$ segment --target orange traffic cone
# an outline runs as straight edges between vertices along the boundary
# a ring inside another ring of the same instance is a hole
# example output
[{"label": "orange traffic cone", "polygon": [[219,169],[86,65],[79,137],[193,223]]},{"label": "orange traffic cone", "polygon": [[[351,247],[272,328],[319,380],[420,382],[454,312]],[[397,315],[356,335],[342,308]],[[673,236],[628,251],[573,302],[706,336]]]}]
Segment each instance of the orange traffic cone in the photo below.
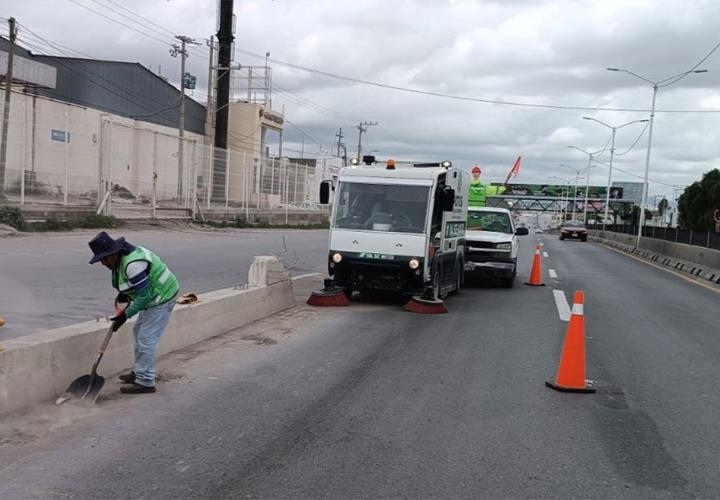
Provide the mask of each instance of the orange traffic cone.
[{"label": "orange traffic cone", "polygon": [[542,281],[542,275],[541,252],[541,247],[538,243],[535,248],[533,262],[531,271],[529,281],[524,284],[534,286],[546,286]]},{"label": "orange traffic cone", "polygon": [[547,386],[560,391],[569,392],[593,393],[597,390],[587,384],[585,366],[585,342],[584,301],[584,291],[576,291],[571,315],[564,341],[560,362],[555,381],[545,381]]}]

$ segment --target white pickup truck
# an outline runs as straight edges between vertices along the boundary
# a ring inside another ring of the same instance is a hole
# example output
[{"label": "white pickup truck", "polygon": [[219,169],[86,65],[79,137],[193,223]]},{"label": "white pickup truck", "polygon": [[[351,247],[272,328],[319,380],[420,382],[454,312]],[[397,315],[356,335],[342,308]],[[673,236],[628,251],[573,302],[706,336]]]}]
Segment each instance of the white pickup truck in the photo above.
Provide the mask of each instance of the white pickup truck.
[{"label": "white pickup truck", "polygon": [[525,227],[515,228],[510,211],[502,208],[476,207],[470,206],[468,210],[468,222],[465,237],[465,277],[478,276],[478,277],[499,279],[501,285],[508,288],[513,287],[517,269],[517,259],[519,243],[518,236],[527,235],[530,231]]}]

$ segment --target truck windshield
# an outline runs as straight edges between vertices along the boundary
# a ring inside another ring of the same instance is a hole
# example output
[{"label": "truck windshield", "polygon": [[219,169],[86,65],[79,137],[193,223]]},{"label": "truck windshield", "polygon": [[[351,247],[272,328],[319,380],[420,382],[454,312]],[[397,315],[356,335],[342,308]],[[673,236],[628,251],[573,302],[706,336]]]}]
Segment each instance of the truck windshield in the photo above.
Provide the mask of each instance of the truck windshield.
[{"label": "truck windshield", "polygon": [[468,230],[479,230],[510,234],[513,233],[511,221],[507,213],[501,212],[479,211],[470,211],[468,215]]},{"label": "truck windshield", "polygon": [[392,232],[415,233],[424,233],[430,188],[426,186],[393,185],[373,184],[350,182],[341,182],[337,200],[338,205],[333,228]]}]

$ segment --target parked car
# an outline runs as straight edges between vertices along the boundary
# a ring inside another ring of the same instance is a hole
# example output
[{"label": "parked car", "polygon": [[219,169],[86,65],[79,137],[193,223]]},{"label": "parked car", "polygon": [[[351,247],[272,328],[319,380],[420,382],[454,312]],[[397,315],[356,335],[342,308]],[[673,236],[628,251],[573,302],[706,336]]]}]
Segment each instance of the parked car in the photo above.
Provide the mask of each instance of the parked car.
[{"label": "parked car", "polygon": [[509,210],[501,208],[475,207],[470,206],[468,210],[468,222],[465,237],[465,277],[476,276],[499,279],[502,286],[509,288],[513,286],[517,270],[517,259],[519,244],[518,235],[529,235],[528,227],[515,227]]},{"label": "parked car", "polygon": [[576,239],[582,241],[587,241],[587,230],[585,226],[582,222],[578,221],[567,221],[561,225],[559,238],[560,240],[571,239]]}]

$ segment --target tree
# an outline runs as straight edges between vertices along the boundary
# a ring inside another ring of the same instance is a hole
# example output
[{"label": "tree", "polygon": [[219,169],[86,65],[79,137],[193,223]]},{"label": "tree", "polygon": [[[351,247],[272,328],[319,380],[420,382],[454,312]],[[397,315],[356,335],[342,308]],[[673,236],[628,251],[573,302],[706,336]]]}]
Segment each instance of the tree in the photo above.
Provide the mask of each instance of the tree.
[{"label": "tree", "polygon": [[[637,205],[633,205],[631,210],[627,209],[621,214],[621,218],[626,222],[629,222],[631,225],[636,226],[639,224],[640,211],[640,207]],[[652,220],[654,214],[649,210],[645,208],[645,222]]]},{"label": "tree", "polygon": [[686,229],[697,231],[707,231],[712,230],[714,226],[713,217],[713,210],[720,208],[720,170],[714,169],[705,174],[701,180],[694,183],[687,187],[678,199],[678,205],[679,215],[678,219],[679,225]]},{"label": "tree", "polygon": [[663,197],[658,204],[657,208],[660,218],[662,218],[669,207],[669,203],[667,199]]}]

